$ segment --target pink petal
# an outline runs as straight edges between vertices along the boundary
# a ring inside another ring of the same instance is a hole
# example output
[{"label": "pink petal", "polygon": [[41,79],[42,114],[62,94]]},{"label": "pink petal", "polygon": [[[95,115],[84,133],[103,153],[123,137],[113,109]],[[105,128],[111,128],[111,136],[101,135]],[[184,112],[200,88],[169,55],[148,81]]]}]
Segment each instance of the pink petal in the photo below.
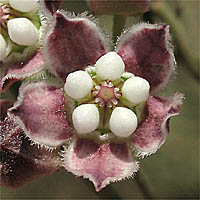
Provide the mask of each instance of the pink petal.
[{"label": "pink petal", "polygon": [[110,143],[100,145],[86,139],[78,139],[67,148],[63,154],[63,166],[69,171],[78,176],[82,176],[85,178],[89,178],[90,181],[92,181],[97,191],[99,191],[111,182],[115,182],[128,177],[132,176],[134,172],[138,171],[138,164],[132,157],[127,144],[108,144]]},{"label": "pink petal", "polygon": [[143,157],[147,155],[150,155],[156,152],[166,140],[168,136],[169,132],[169,121],[172,116],[175,116],[179,114],[179,111],[183,101],[183,95],[181,94],[175,94],[175,95],[169,98],[153,97],[152,95],[149,99],[147,103],[147,117],[142,123],[136,130],[134,133],[133,138],[133,146],[136,150],[137,155]]},{"label": "pink petal", "polygon": [[84,16],[76,17],[71,16],[60,11],[54,14],[55,20],[53,28],[48,32],[47,36],[44,41],[44,56],[47,63],[49,69],[62,80],[65,82],[66,76],[71,72],[86,67],[86,66],[95,64],[97,59],[101,56],[107,52],[106,48],[107,42],[104,37],[104,36],[94,22],[91,21]]},{"label": "pink petal", "polygon": [[29,181],[43,175],[54,172],[58,170],[60,166],[60,158],[56,152],[50,152],[44,149],[41,149],[36,146],[32,145],[30,147],[30,141],[27,140],[27,138],[25,139],[22,129],[7,115],[7,110],[11,107],[13,103],[7,100],[0,100],[1,115],[0,122],[0,167],[1,178],[0,185],[10,188],[15,188],[23,185]]},{"label": "pink petal", "polygon": [[20,125],[20,126],[25,132],[28,137],[36,143],[50,147],[55,147],[60,145],[71,137],[72,133],[72,130],[67,119],[66,114],[64,100],[64,93],[60,86],[54,83],[50,83],[43,81],[44,82],[31,83],[27,83],[21,86],[19,93],[20,93],[18,100],[13,108],[9,109],[9,113]]},{"label": "pink petal", "polygon": [[20,147],[20,151],[16,152],[17,151],[12,151],[8,149],[4,148],[1,151],[0,165],[1,181],[1,185],[9,188],[13,188],[14,189],[23,185],[30,181],[31,181],[42,176],[56,172],[60,167],[61,163],[57,152],[55,151],[51,152],[47,150],[40,148],[35,145],[30,145],[30,141],[27,141],[27,139],[23,139],[23,143]]},{"label": "pink petal", "polygon": [[19,80],[21,80],[38,72],[43,69],[43,63],[44,65],[43,57],[41,53],[42,52],[37,52],[37,53],[26,61],[21,63],[15,64],[11,66],[9,66],[3,75],[3,76],[0,80],[0,92],[4,92],[10,85]]},{"label": "pink petal", "polygon": [[14,122],[7,114],[7,110],[11,107],[13,106],[13,102],[12,102],[8,100],[0,100],[0,112],[1,110],[0,117],[0,151],[4,148],[9,149],[13,151],[18,152],[20,149],[21,142],[22,129],[20,129],[19,125]]},{"label": "pink petal", "polygon": [[175,69],[175,60],[174,55],[169,42],[170,38],[169,29],[169,25],[162,25],[142,24],[134,26],[126,33],[121,37],[119,43],[117,47],[117,51],[124,61],[126,66],[126,71],[132,72],[136,75],[144,78],[150,82],[151,87],[151,91],[157,90],[165,86],[168,82]]}]

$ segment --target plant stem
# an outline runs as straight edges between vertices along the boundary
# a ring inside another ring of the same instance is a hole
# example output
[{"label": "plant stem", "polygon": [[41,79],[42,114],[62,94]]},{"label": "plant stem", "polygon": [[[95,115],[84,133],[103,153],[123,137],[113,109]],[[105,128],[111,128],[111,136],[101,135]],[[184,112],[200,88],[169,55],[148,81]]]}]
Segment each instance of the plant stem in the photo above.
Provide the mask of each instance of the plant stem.
[{"label": "plant stem", "polygon": [[178,45],[179,53],[183,60],[186,64],[186,66],[191,75],[198,81],[199,81],[199,74],[197,70],[199,63],[199,58],[192,53],[191,48],[188,44],[189,39],[188,38],[186,33],[185,28],[181,21],[177,18],[175,14],[170,8],[167,4],[167,2],[159,2],[152,8],[154,13],[158,15],[158,16],[162,18],[170,24],[174,33],[175,38]]},{"label": "plant stem", "polygon": [[120,36],[122,31],[125,27],[126,21],[126,16],[118,15],[114,15],[113,18],[114,16],[113,21],[113,40],[114,44],[116,43],[118,36]]}]

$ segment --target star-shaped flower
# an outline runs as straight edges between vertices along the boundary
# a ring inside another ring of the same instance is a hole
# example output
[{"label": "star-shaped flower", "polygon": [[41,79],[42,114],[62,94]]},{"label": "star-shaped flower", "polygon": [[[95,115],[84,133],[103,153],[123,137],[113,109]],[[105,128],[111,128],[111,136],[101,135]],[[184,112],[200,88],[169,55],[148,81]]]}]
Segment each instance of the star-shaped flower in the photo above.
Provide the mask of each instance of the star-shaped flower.
[{"label": "star-shaped flower", "polygon": [[[22,1],[14,0],[1,0],[0,3],[0,66],[1,70],[0,81],[0,91],[3,92],[14,82],[34,73],[40,71],[42,62],[38,63],[40,65],[35,65],[34,67],[26,66],[29,59],[35,56],[37,50],[40,45],[40,37],[42,29],[41,21],[38,15],[38,8],[39,6],[37,0]],[[40,57],[39,53],[36,57]]]},{"label": "star-shaped flower", "polygon": [[[139,165],[136,157],[143,157],[155,153],[166,140],[169,132],[169,118],[178,114],[183,98],[181,93],[168,98],[154,96],[155,92],[166,86],[175,69],[175,60],[170,43],[169,26],[165,24],[141,24],[133,26],[120,37],[113,52],[108,39],[93,19],[84,14],[76,16],[60,11],[51,11],[48,15],[52,14],[50,24],[43,42],[43,53],[45,68],[54,75],[50,75],[45,73],[37,78],[37,76],[24,82],[20,88],[17,102],[12,106],[11,102],[1,102],[4,114],[1,120],[1,137],[5,138],[1,144],[1,152],[11,159],[3,160],[1,164],[2,184],[15,187],[39,175],[56,171],[62,165],[68,171],[78,176],[82,176],[92,181],[97,191],[99,191],[111,182],[118,181],[128,177],[133,177],[134,173],[138,171]],[[52,153],[40,148],[36,149],[35,145],[52,150]],[[23,134],[35,144],[31,146]],[[21,161],[25,163],[21,172]],[[25,173],[21,180],[20,173]],[[8,140],[15,142],[9,145]],[[9,160],[18,160],[13,163]],[[34,62],[29,67],[35,66]]]},{"label": "star-shaped flower", "polygon": [[46,12],[52,13],[60,7],[63,1],[62,0],[50,1],[40,1],[40,5],[37,0],[20,1],[16,0],[0,0],[0,68],[1,72],[0,77],[0,92],[5,92],[15,81],[22,80],[42,70],[44,67],[43,57],[40,51],[41,39],[43,35],[45,23],[46,21],[44,16],[40,14],[40,7],[45,6],[47,7]]}]

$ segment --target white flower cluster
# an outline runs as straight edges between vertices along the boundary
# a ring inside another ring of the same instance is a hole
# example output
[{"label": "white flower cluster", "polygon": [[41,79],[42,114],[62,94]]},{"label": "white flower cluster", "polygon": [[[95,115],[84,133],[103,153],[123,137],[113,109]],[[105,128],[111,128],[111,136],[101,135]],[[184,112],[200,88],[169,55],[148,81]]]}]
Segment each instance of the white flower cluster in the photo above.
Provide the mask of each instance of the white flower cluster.
[{"label": "white flower cluster", "polygon": [[[6,32],[8,32],[9,39],[13,42],[18,45],[30,46],[35,44],[38,41],[39,37],[39,32],[37,28],[35,26],[30,19],[26,18],[26,14],[33,13],[37,12],[38,3],[37,5],[37,0],[0,0],[0,9],[2,9],[2,20],[6,21]],[[10,52],[9,50],[11,50],[9,47],[7,39],[4,35],[0,33],[0,61],[4,59]],[[5,11],[5,17],[4,14],[4,9]]]},{"label": "white flower cluster", "polygon": [[[120,79],[123,75],[129,78],[123,82],[122,88],[121,86],[122,99],[124,99],[133,105],[137,105],[143,103],[148,100],[149,94],[150,86],[147,80],[140,77],[137,77],[130,73],[124,73],[125,65],[121,57],[117,53],[113,52],[109,52],[97,60],[95,67],[96,73],[96,77],[102,81],[106,80],[113,81]],[[134,132],[137,127],[138,121],[136,114],[131,109],[124,107],[114,107],[110,116],[109,123],[109,128],[117,137],[121,137],[125,138],[130,136]],[[98,108],[95,104],[85,103],[75,108],[72,115],[73,124],[76,130],[80,134],[87,134],[92,132],[96,130],[99,126],[101,116],[100,116]],[[92,93],[92,88],[95,88],[95,84],[91,76],[87,72],[83,71],[75,71],[77,72],[70,73],[66,79],[66,82],[64,88],[67,95],[76,100],[79,100],[91,95]]]}]

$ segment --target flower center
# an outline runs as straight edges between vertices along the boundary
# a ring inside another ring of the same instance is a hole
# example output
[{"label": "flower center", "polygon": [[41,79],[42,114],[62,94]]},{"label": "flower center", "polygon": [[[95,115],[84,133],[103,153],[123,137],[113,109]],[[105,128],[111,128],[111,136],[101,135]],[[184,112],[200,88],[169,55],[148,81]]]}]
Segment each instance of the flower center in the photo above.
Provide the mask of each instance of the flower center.
[{"label": "flower center", "polygon": [[67,111],[72,117],[72,121],[77,134],[82,137],[88,137],[102,141],[123,141],[130,137],[134,132],[138,124],[141,120],[144,109],[144,105],[148,98],[149,94],[149,84],[144,78],[136,77],[130,73],[124,73],[124,63],[120,56],[114,52],[109,52],[97,61],[94,67],[90,66],[83,71],[77,71],[69,74],[64,87],[67,97],[66,103],[74,101],[74,106],[73,108],[67,105]]},{"label": "flower center", "polygon": [[114,93],[114,88],[110,88],[106,86],[102,86],[99,92],[98,97],[99,97],[106,103],[112,99],[115,98]]},{"label": "flower center", "polygon": [[101,84],[103,85],[99,85],[95,86],[95,91],[94,89],[93,93],[95,97],[95,103],[97,103],[100,107],[103,106],[109,107],[111,108],[114,106],[112,105],[117,105],[119,97],[121,96],[119,88],[115,87],[111,81],[105,81]]}]

